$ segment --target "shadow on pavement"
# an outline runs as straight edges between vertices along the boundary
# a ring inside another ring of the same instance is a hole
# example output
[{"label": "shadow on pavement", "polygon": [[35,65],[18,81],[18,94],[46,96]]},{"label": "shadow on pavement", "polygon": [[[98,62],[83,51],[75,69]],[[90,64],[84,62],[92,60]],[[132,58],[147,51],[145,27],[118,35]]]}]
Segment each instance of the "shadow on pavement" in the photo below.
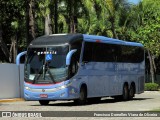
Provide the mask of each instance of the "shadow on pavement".
[{"label": "shadow on pavement", "polygon": [[[137,101],[141,101],[149,99],[154,99],[152,98],[133,98],[132,100],[126,101],[120,101],[112,98],[106,99],[108,98],[104,99],[104,98],[98,102],[88,102],[84,105],[82,105],[83,106],[87,106],[88,104],[88,106],[94,104],[100,104],[113,103],[124,102]],[[47,105],[45,106],[71,106],[69,107],[75,106],[82,106],[76,104],[71,100],[72,101],[66,101],[58,103],[56,102],[52,102],[52,101]],[[35,104],[37,105],[30,105],[33,106],[42,106],[39,104]]]}]

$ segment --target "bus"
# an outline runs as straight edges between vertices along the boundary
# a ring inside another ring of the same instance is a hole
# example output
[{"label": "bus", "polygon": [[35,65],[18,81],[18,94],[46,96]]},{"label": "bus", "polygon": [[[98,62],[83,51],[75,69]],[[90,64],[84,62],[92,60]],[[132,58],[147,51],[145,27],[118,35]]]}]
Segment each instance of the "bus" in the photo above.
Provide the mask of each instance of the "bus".
[{"label": "bus", "polygon": [[118,100],[129,100],[133,98],[137,94],[144,93],[145,71],[144,48],[142,44],[134,42],[129,42],[121,40],[106,37],[102,36],[82,34],[76,34],[57,34],[47,35],[39,37],[32,41],[28,47],[27,51],[25,64],[24,71],[24,98],[27,100],[39,101],[40,105],[47,105],[50,101],[63,100],[73,100],[77,104],[86,104],[87,102],[98,101],[103,97],[110,97],[114,98]]}]

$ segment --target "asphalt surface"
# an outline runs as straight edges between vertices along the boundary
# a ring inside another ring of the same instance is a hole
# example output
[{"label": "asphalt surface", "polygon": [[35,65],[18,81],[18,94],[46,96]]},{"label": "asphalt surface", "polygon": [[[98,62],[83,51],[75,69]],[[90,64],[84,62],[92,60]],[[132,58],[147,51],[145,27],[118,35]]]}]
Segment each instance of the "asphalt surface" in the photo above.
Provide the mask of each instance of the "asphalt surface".
[{"label": "asphalt surface", "polygon": [[[50,119],[59,120],[63,119],[66,120],[70,120],[74,119],[75,120],[79,120],[81,119],[86,120],[90,119],[93,120],[97,119],[100,120],[104,119],[115,120],[115,119],[122,120],[129,120],[127,119],[134,120],[140,120],[138,119],[145,120],[153,120],[151,119],[159,120],[160,118],[160,117],[151,117],[151,115],[150,115],[143,117],[135,117],[137,116],[132,117],[126,116],[128,117],[122,116],[126,114],[131,113],[135,114],[137,113],[132,111],[139,111],[138,114],[142,111],[152,111],[158,109],[160,109],[160,92],[156,91],[152,92],[147,92],[147,91],[141,94],[137,95],[136,95],[134,99],[130,101],[117,101],[111,98],[102,98],[102,100],[98,103],[90,103],[86,105],[80,106],[77,105],[72,102],[74,101],[60,101],[50,102],[49,105],[45,106],[41,106],[38,101],[28,101],[4,102],[0,102],[0,111],[17,111],[22,114],[22,112],[25,113],[25,111],[31,111],[36,113],[36,111],[39,116],[38,112],[44,111],[46,112],[42,112],[42,115],[45,116],[49,115],[50,116],[60,116],[58,117],[47,117],[43,118],[44,119]],[[109,117],[100,116],[99,112],[100,113],[104,113],[106,116],[107,114],[111,115],[112,111],[114,115],[116,111],[117,112],[119,112],[115,114],[121,114],[121,116],[119,117],[115,117],[107,116]],[[21,119],[38,119],[33,117],[34,116],[30,116],[33,118],[29,118],[25,117],[26,118],[18,117],[18,119],[15,115],[15,118],[9,118],[12,119],[18,120]],[[67,115],[69,115],[70,116],[72,113],[74,117],[63,117]],[[8,119],[8,118],[2,117],[0,119]],[[68,112],[70,111],[78,111],[76,112]],[[42,118],[37,118],[41,120]],[[88,111],[92,111],[93,112],[88,112]],[[89,115],[89,117],[86,116]]]}]

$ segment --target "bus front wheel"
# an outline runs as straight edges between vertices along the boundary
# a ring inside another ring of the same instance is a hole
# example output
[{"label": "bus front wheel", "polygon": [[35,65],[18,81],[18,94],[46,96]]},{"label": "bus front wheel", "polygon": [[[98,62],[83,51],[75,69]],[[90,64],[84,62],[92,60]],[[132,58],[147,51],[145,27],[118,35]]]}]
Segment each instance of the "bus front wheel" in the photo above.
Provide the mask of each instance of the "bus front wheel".
[{"label": "bus front wheel", "polygon": [[81,105],[85,104],[87,101],[87,91],[86,87],[81,87],[80,92],[79,99],[74,100],[75,103]]},{"label": "bus front wheel", "polygon": [[49,104],[49,100],[39,100],[39,103],[42,105],[48,105]]}]

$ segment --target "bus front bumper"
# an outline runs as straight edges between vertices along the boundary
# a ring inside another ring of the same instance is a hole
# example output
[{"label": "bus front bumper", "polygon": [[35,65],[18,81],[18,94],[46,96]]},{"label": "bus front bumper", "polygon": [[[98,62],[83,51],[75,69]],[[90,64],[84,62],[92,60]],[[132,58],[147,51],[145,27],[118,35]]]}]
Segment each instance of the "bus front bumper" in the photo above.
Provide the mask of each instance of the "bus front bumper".
[{"label": "bus front bumper", "polygon": [[25,100],[36,100],[34,101],[39,100],[69,100],[78,98],[77,90],[74,88],[70,86],[70,87],[65,88],[54,91],[51,91],[54,89],[31,89],[33,90],[28,89],[24,89],[24,96]]}]

